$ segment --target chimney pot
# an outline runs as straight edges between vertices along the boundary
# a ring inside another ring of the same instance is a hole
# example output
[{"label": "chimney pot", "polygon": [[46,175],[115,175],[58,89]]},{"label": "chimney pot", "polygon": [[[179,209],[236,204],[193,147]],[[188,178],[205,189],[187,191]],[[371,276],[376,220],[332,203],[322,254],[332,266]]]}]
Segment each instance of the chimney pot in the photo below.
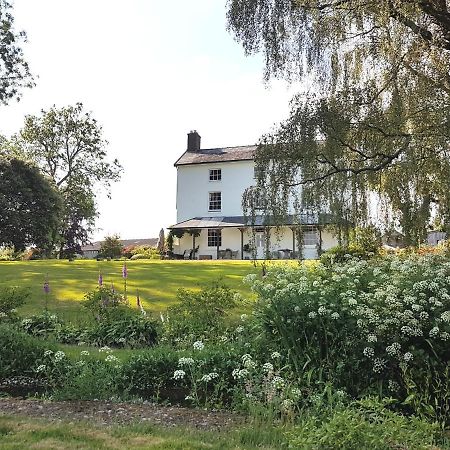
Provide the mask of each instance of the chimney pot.
[{"label": "chimney pot", "polygon": [[201,137],[196,130],[193,130],[188,133],[187,151],[194,152],[198,152],[200,149],[200,145]]}]

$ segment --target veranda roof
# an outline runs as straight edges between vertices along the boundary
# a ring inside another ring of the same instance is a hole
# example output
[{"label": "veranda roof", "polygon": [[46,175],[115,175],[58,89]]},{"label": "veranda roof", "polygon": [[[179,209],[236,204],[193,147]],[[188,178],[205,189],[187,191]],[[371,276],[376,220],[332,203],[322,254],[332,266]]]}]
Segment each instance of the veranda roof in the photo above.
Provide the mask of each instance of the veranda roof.
[{"label": "veranda roof", "polygon": [[[253,224],[250,218],[246,218],[243,216],[225,216],[223,217],[196,217],[176,224],[169,227],[169,229],[196,229],[219,228],[242,227],[248,227],[252,226],[257,227],[270,226],[276,226],[275,224],[271,225],[265,216],[256,216]],[[300,221],[302,225],[316,225],[319,223],[317,215],[309,215],[305,214],[300,216]],[[284,224],[284,225],[289,226],[294,225],[298,225],[298,218],[290,214]],[[325,223],[322,220],[321,223]],[[327,223],[331,223],[328,220]]]}]

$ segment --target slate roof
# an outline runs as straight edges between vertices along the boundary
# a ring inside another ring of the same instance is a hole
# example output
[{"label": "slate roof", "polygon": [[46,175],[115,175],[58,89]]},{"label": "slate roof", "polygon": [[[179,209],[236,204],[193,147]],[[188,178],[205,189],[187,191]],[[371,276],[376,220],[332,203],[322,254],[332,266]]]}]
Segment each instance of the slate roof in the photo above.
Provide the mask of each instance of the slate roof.
[{"label": "slate roof", "polygon": [[197,164],[212,163],[232,161],[253,160],[257,145],[247,145],[249,146],[227,147],[223,148],[203,149],[194,152],[190,151],[186,151],[175,163],[174,166]]}]

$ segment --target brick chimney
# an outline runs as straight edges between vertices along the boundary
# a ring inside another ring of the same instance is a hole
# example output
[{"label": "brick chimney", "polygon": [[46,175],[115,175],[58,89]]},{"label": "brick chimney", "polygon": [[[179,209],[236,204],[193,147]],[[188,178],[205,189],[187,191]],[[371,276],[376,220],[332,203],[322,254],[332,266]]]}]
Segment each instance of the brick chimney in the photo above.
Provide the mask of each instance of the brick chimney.
[{"label": "brick chimney", "polygon": [[195,130],[188,132],[188,136],[187,151],[192,152],[198,152],[200,149],[200,145],[201,137],[196,130]]}]

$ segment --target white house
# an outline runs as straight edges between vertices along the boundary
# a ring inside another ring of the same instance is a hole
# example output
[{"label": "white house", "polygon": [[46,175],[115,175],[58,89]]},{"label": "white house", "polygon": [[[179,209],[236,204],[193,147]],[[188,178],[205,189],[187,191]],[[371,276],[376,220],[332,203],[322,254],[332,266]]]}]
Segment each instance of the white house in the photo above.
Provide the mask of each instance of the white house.
[{"label": "white house", "polygon": [[[169,227],[177,237],[174,243],[174,253],[188,258],[203,259],[246,259],[251,258],[250,246],[255,232],[256,256],[260,260],[266,257],[275,258],[296,258],[300,256],[306,259],[317,258],[319,249],[325,250],[337,244],[332,234],[317,223],[314,217],[302,217],[301,223],[302,233],[302,248],[298,249],[298,225],[290,218],[282,228],[270,227],[262,216],[257,217],[254,225],[244,219],[241,203],[244,190],[255,183],[254,174],[254,154],[257,146],[247,146],[205,149],[201,149],[200,136],[195,130],[188,134],[188,148],[174,164],[177,169],[177,224]],[[270,237],[269,249],[266,245],[268,233]]]}]

